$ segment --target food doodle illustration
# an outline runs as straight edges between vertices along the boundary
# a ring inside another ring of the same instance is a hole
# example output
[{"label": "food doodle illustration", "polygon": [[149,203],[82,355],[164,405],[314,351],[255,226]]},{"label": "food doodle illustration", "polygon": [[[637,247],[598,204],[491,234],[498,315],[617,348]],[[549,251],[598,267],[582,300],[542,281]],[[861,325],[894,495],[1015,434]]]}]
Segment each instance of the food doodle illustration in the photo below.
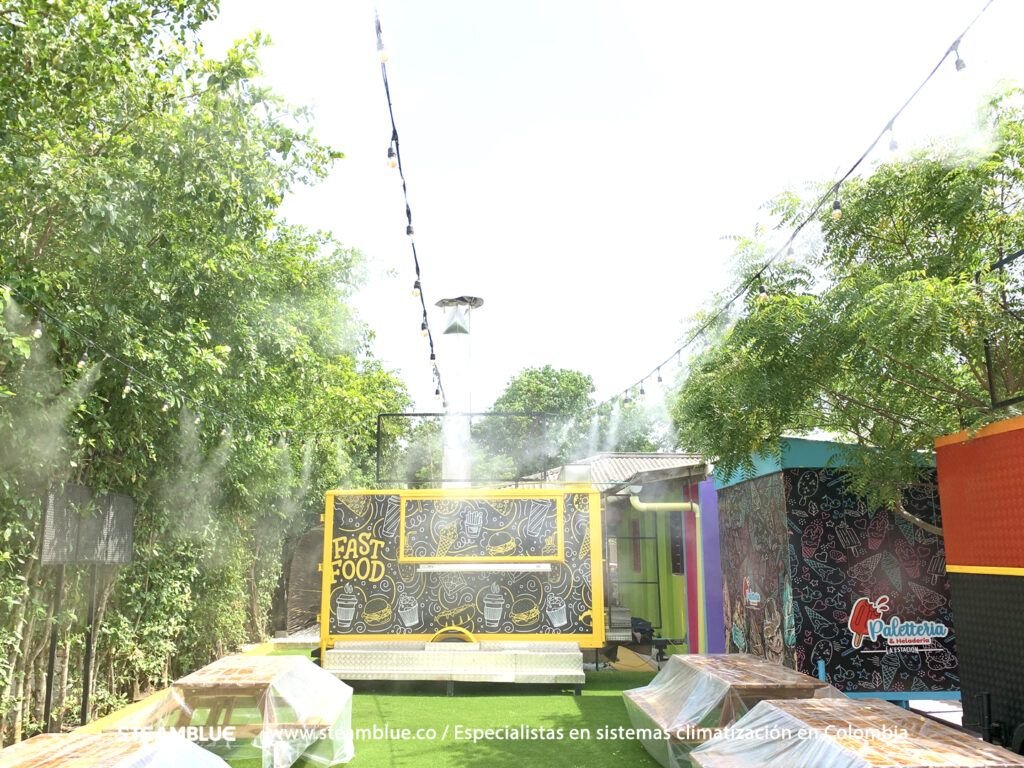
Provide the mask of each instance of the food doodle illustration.
[{"label": "food doodle illustration", "polygon": [[[723,568],[723,592],[733,596],[723,603],[728,652],[754,652],[817,677],[819,660],[824,663],[826,676],[845,691],[911,690],[946,691],[959,689],[956,648],[942,539],[923,532],[889,510],[870,507],[848,489],[842,470],[826,469],[788,469],[727,485],[719,491],[718,506]],[[915,516],[940,526],[937,496],[931,492],[903,499],[904,508]]]},{"label": "food doodle illustration", "polygon": [[[457,489],[440,491],[332,492],[330,501],[326,548],[330,561],[324,569],[325,603],[330,616],[322,631],[332,640],[380,636],[427,639],[453,625],[486,639],[540,634],[590,647],[603,645],[604,621],[594,622],[591,617],[604,615],[601,549],[592,546],[591,531],[600,530],[600,499],[596,493]],[[545,563],[543,571],[535,568],[537,561]],[[517,570],[518,562],[532,566]]]}]

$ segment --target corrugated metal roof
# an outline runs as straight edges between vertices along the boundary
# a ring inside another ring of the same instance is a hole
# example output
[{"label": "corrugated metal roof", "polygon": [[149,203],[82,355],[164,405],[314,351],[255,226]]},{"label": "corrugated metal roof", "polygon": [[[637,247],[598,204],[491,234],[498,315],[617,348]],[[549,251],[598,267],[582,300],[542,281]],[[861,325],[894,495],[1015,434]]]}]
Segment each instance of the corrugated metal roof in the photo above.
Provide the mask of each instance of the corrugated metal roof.
[{"label": "corrugated metal roof", "polygon": [[557,467],[525,477],[524,480],[547,482],[578,480],[582,478],[573,477],[573,467],[584,465],[589,471],[589,476],[586,481],[598,486],[623,485],[638,474],[658,470],[680,469],[699,466],[705,463],[701,455],[688,453],[601,453],[574,461],[564,466]]}]

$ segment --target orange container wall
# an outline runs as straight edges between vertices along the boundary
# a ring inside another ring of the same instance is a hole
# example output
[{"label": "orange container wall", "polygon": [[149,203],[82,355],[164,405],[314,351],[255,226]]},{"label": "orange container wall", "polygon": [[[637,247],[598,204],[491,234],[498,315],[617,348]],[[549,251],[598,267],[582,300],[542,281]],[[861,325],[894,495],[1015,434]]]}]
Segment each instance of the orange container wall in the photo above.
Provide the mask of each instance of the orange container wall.
[{"label": "orange container wall", "polygon": [[972,436],[962,433],[941,438],[936,443],[937,467],[946,545],[947,568],[951,571],[1000,574],[1005,569],[1021,569],[1019,575],[1024,575],[1024,416],[993,424]]}]

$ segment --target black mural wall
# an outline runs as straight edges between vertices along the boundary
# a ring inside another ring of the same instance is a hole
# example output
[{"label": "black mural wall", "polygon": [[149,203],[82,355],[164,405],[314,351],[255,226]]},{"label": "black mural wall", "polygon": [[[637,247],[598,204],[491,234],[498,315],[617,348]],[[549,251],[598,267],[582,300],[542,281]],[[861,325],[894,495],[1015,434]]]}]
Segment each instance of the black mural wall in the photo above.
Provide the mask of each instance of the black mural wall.
[{"label": "black mural wall", "polygon": [[[327,587],[329,598],[329,630],[332,635],[430,635],[453,625],[481,635],[571,635],[581,640],[594,633],[593,615],[600,616],[599,629],[603,631],[603,599],[592,587],[592,567],[600,571],[600,547],[593,548],[600,530],[591,531],[591,507],[599,503],[597,494],[558,493],[558,500],[517,498],[405,499],[404,525],[399,512],[403,501],[398,494],[334,496],[333,523]],[[481,561],[547,561],[543,571],[428,572],[422,565],[438,561],[452,563]],[[399,556],[400,529],[406,545],[405,555]],[[558,506],[562,511],[562,528],[556,528]]]},{"label": "black mural wall", "polygon": [[[727,643],[730,652],[748,652],[816,676],[819,660],[824,662],[829,681],[844,691],[942,691],[959,689],[956,651],[942,539],[886,510],[869,510],[863,500],[847,492],[842,471],[831,469],[790,469],[721,489],[719,501],[724,580]],[[881,607],[872,617],[926,634],[922,639],[863,638],[857,648],[849,622],[862,597]],[[912,514],[933,524],[941,524],[935,487],[922,487],[907,494],[903,506]]]}]

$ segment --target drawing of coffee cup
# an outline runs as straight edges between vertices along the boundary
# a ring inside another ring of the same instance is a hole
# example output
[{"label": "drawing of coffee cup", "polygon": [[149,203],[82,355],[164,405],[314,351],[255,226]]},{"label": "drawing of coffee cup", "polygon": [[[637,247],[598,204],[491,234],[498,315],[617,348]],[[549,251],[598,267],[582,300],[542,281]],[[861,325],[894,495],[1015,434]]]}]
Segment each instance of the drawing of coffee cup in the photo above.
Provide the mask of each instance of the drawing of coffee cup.
[{"label": "drawing of coffee cup", "polygon": [[350,629],[358,603],[358,598],[353,592],[352,586],[348,583],[345,587],[342,593],[337,596],[335,601],[337,618],[339,627],[343,631]]},{"label": "drawing of coffee cup", "polygon": [[500,590],[497,584],[492,584],[490,592],[483,597],[484,617],[486,628],[492,629],[496,628],[500,624],[506,604],[505,599]]}]

